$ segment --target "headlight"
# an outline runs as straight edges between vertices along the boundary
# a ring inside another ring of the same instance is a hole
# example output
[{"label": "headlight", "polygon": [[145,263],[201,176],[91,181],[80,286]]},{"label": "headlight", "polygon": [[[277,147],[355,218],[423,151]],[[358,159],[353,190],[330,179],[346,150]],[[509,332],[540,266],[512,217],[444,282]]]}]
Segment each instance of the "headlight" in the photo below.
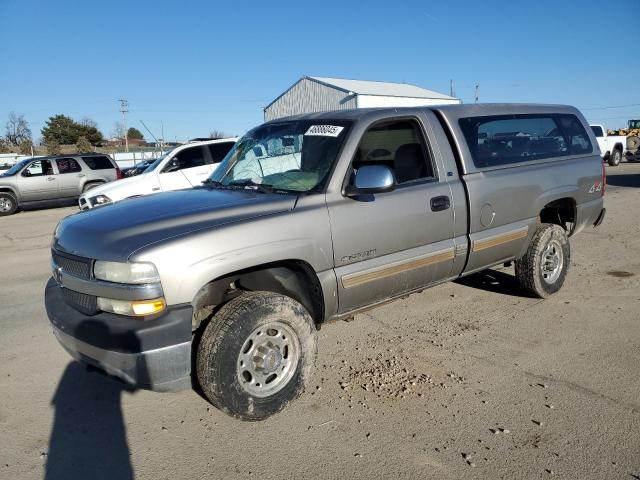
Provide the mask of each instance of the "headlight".
[{"label": "headlight", "polygon": [[96,279],[125,284],[140,284],[157,283],[161,281],[154,265],[150,263],[125,263],[105,261],[96,261],[94,265],[94,275]]},{"label": "headlight", "polygon": [[115,313],[116,314],[130,316],[137,316],[141,317],[155,314],[161,312],[166,308],[166,304],[163,298],[159,298],[151,300],[135,301],[124,301],[98,297],[97,302],[98,309],[102,311]]},{"label": "headlight", "polygon": [[93,206],[103,205],[109,203],[113,202],[112,201],[108,196],[104,195],[98,195],[90,198],[90,201]]}]

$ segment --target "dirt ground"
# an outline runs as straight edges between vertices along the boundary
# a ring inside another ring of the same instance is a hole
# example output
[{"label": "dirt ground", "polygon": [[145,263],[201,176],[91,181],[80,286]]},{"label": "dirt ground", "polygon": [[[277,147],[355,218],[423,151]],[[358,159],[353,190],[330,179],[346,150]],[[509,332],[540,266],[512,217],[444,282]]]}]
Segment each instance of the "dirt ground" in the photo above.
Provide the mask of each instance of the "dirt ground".
[{"label": "dirt ground", "polygon": [[2,276],[0,299],[0,479],[123,479],[236,478],[419,479],[500,478],[640,479],[640,163],[608,168],[607,215],[603,225],[572,238],[572,265],[563,290],[545,301],[523,297],[515,286],[512,269],[497,269],[431,289],[355,317],[355,321],[328,323],[319,333],[317,369],[309,389],[283,412],[258,424],[241,422],[224,415],[191,391],[173,394],[134,391],[74,364],[52,336],[43,306],[43,288],[49,276],[49,243],[56,222],[75,208],[31,211],[0,219],[0,265]]}]

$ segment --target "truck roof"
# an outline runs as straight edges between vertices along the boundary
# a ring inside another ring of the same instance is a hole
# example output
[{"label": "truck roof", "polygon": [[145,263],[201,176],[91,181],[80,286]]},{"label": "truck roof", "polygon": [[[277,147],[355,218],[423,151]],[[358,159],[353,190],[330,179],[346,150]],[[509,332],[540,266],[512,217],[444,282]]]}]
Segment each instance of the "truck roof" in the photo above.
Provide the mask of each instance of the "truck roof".
[{"label": "truck roof", "polygon": [[466,117],[495,115],[547,113],[579,113],[576,108],[568,105],[519,103],[480,103],[478,104],[458,104],[415,107],[399,107],[367,108],[327,111],[302,114],[275,119],[266,123],[276,123],[285,121],[309,119],[314,120],[357,120],[375,114],[380,115],[386,113],[392,115],[398,113],[409,113],[428,110],[440,112],[446,117],[455,119]]}]

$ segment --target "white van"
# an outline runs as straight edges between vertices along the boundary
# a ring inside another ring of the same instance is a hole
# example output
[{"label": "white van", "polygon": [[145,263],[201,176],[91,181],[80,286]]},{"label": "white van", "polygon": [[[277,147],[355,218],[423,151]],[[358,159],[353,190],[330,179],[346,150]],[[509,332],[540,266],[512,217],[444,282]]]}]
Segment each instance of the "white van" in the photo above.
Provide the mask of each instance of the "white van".
[{"label": "white van", "polygon": [[183,189],[198,186],[211,175],[217,166],[237,141],[237,137],[206,141],[194,142],[174,148],[160,157],[152,164],[142,174],[106,184],[92,189],[82,194],[79,199],[79,204],[81,211],[95,207],[108,204],[128,198],[162,192]]}]

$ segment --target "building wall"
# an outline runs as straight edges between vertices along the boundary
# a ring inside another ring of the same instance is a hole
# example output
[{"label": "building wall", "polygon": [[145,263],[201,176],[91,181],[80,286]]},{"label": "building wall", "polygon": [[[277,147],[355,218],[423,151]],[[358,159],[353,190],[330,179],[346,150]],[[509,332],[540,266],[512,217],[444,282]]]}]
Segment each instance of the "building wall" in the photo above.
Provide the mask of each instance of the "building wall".
[{"label": "building wall", "polygon": [[460,100],[434,99],[422,98],[400,97],[365,95],[358,95],[358,108],[387,107],[408,107],[451,104],[459,104]]},{"label": "building wall", "polygon": [[346,92],[326,86],[306,78],[304,78],[296,84],[271,105],[265,109],[265,121],[292,115],[331,110],[351,109],[356,107],[356,103],[355,96],[348,96]]}]

